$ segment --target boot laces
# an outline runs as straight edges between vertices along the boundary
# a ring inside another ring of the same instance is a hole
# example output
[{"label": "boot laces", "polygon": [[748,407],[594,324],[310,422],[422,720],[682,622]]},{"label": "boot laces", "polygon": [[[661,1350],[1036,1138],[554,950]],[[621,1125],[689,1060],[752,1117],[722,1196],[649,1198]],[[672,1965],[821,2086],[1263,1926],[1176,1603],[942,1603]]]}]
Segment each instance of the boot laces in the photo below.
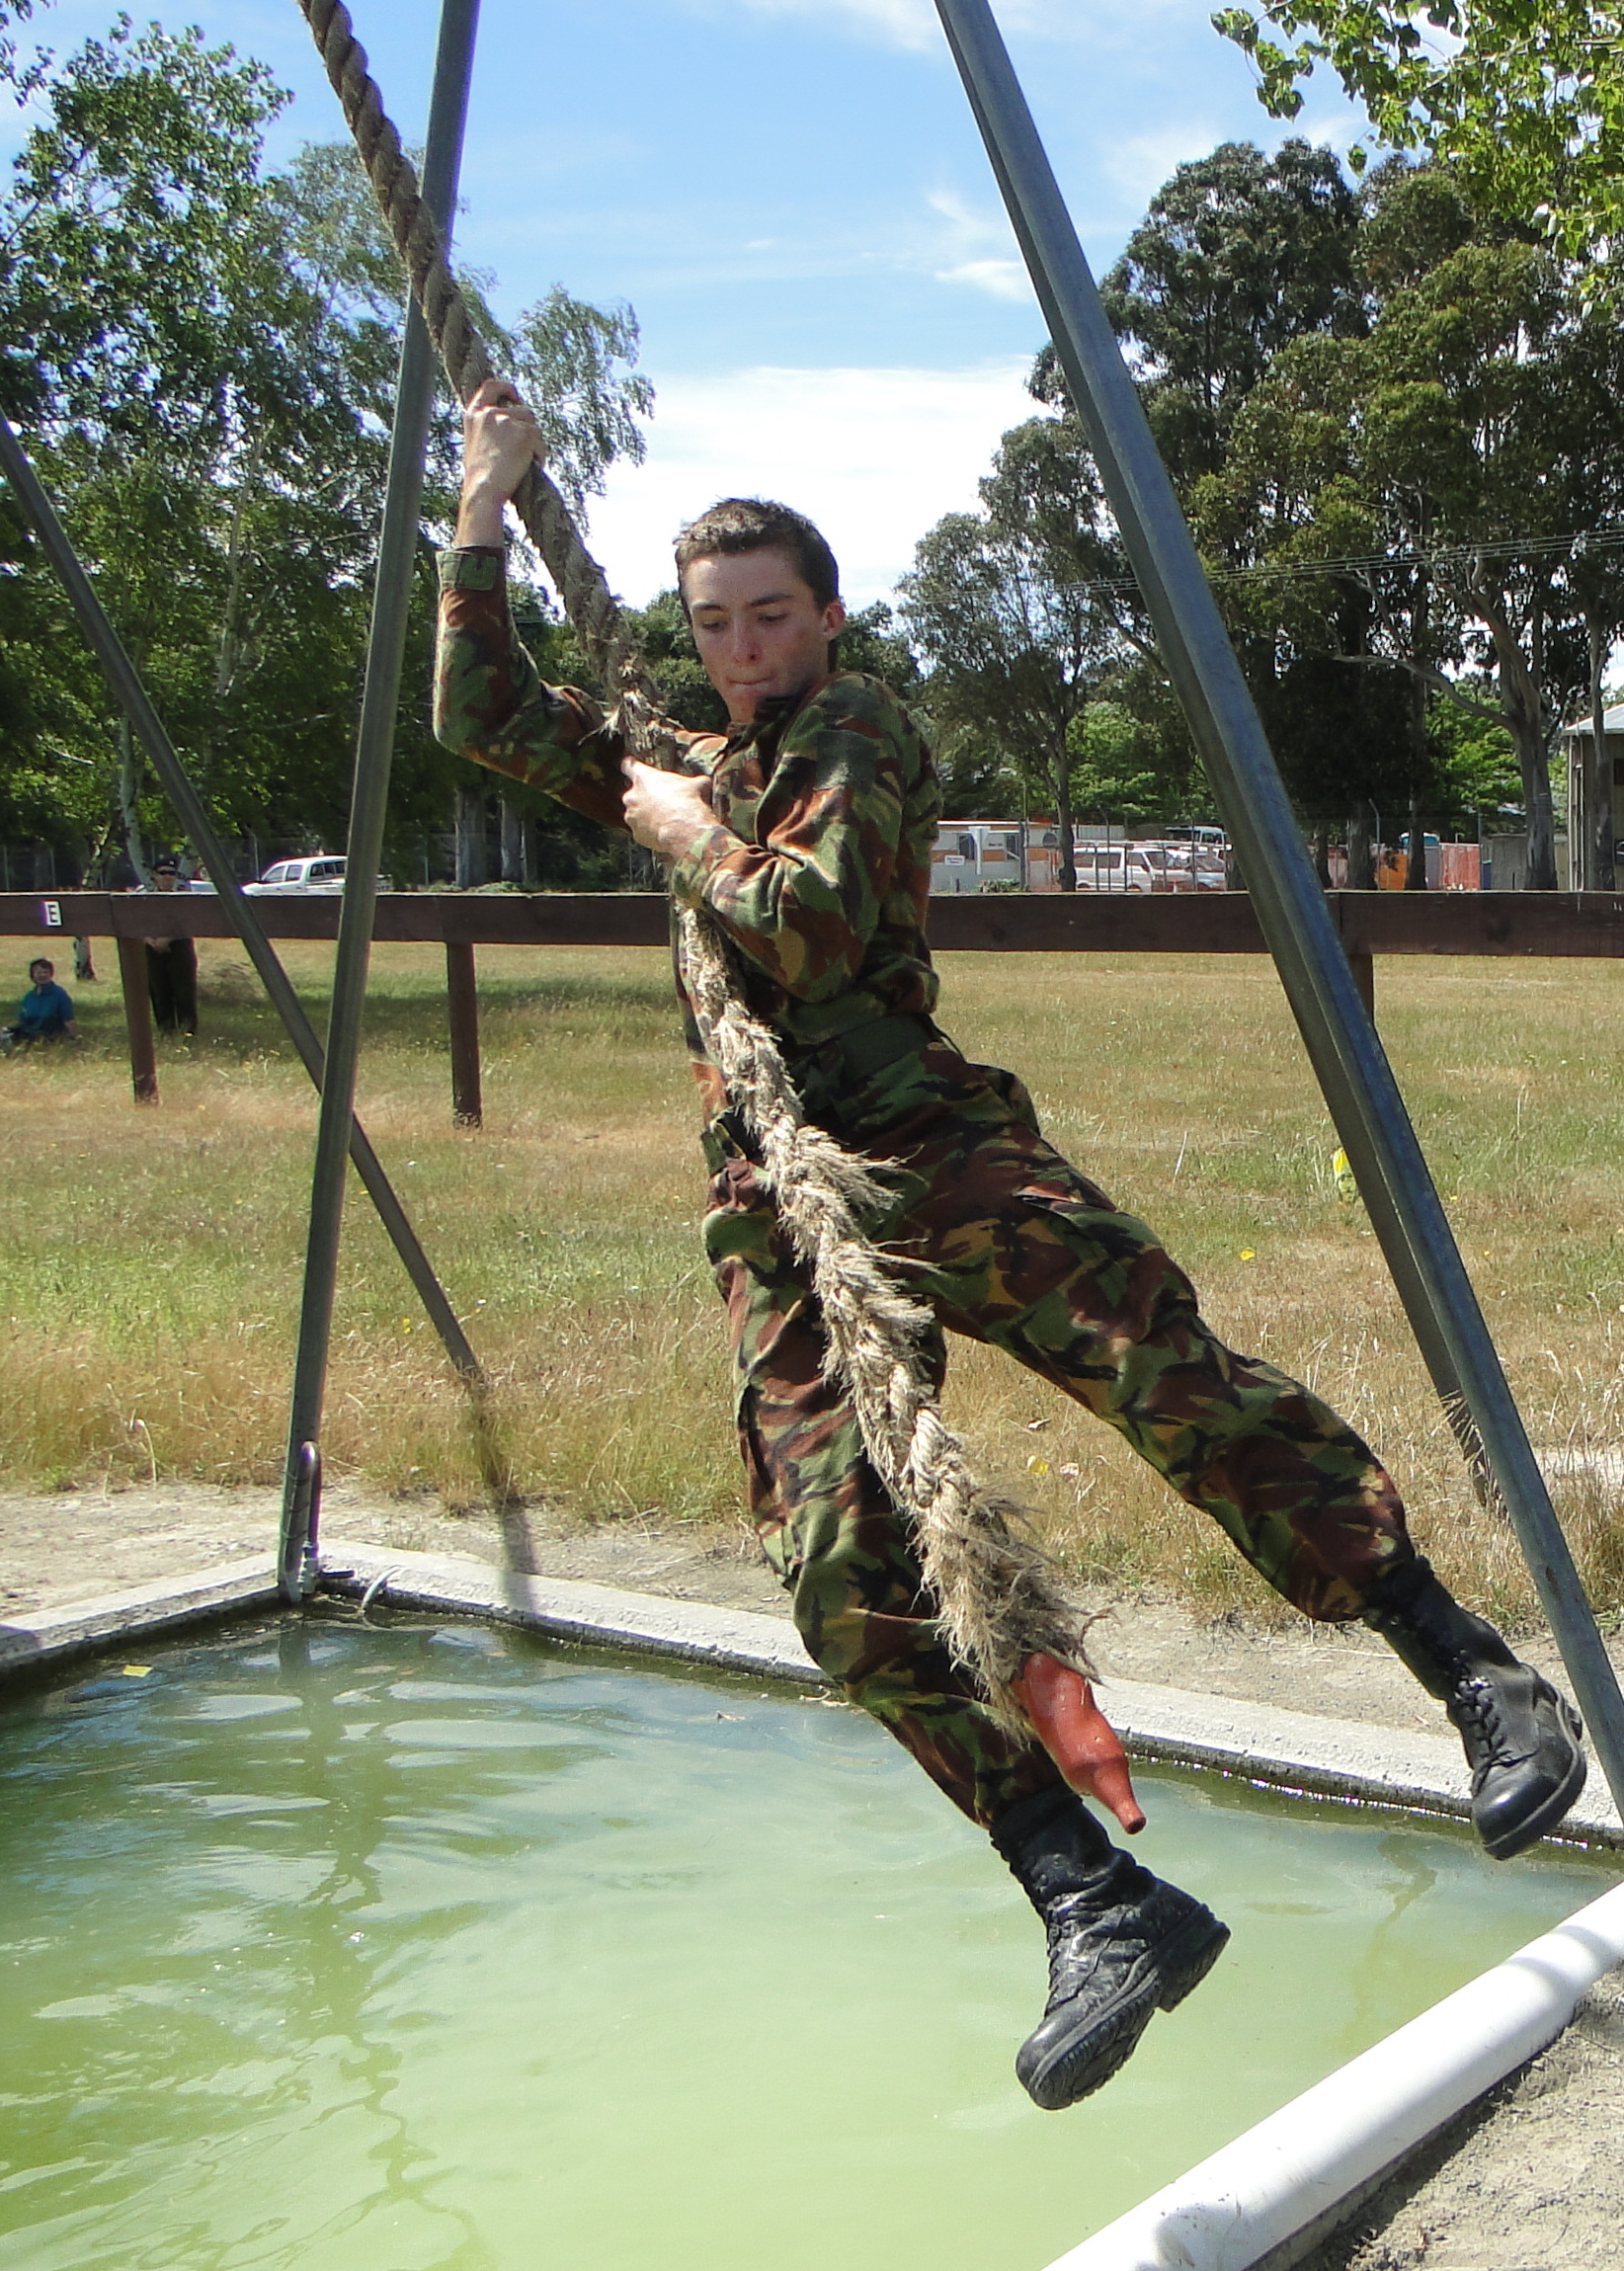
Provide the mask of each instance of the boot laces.
[{"label": "boot laces", "polygon": [[1502,1700],[1494,1682],[1477,1673],[1462,1680],[1456,1689],[1454,1717],[1479,1774],[1494,1766],[1509,1763],[1521,1754],[1510,1744],[1502,1710]]}]

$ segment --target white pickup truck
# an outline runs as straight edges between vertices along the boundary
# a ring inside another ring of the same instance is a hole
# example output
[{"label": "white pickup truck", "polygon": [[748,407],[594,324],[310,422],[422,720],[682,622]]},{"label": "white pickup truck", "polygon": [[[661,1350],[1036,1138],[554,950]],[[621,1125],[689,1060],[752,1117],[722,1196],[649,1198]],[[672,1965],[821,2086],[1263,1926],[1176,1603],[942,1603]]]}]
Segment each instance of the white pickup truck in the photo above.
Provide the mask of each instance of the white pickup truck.
[{"label": "white pickup truck", "polygon": [[[339,893],[344,887],[346,861],[343,855],[317,854],[284,859],[272,865],[260,879],[242,886],[246,894],[278,892],[320,893]],[[377,879],[379,889],[387,888],[387,879],[380,875]]]}]

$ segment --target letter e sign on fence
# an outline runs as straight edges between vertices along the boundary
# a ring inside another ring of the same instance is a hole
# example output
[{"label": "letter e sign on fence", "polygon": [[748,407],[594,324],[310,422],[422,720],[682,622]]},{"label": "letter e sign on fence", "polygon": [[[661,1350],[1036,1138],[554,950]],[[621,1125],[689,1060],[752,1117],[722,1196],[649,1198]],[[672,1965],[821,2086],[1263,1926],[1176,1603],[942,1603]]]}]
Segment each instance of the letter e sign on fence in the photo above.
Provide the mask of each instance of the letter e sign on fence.
[{"label": "letter e sign on fence", "polygon": [[46,899],[41,902],[41,915],[42,928],[53,930],[61,930],[61,914],[59,902],[54,899]]}]

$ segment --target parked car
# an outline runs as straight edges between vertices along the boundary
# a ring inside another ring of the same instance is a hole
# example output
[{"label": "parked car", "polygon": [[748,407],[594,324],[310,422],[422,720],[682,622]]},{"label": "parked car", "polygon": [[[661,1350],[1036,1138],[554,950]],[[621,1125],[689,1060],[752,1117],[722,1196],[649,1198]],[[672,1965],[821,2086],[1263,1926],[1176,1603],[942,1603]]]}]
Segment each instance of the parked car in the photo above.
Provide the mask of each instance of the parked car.
[{"label": "parked car", "polygon": [[[346,861],[343,855],[318,854],[284,859],[275,863],[258,881],[244,884],[244,891],[249,894],[270,892],[338,893],[344,888]],[[387,890],[389,879],[379,874],[376,887]]]},{"label": "parked car", "polygon": [[1147,853],[1141,846],[1100,846],[1081,843],[1074,848],[1078,891],[1148,893],[1157,889],[1158,876]]},{"label": "parked car", "polygon": [[1223,863],[1204,847],[1190,848],[1186,843],[1145,847],[1160,869],[1163,887],[1174,892],[1222,891],[1227,887]]}]

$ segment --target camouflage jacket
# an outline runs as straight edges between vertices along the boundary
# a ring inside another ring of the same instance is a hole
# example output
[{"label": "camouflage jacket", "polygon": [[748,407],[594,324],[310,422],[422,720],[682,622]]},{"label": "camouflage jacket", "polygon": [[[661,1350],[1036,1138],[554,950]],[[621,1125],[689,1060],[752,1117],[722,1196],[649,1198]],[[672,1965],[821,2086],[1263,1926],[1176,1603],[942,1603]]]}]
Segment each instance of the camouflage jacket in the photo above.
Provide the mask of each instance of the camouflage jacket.
[{"label": "camouflage jacket", "polygon": [[[924,933],[940,794],[931,754],[905,708],[880,681],[842,673],[809,697],[765,704],[756,718],[725,735],[684,735],[686,769],[709,775],[713,816],[670,871],[675,900],[709,913],[737,949],[749,1006],[776,1030],[793,1060],[882,1016],[931,1014],[938,991]],[[503,555],[489,548],[443,552],[435,731],[446,747],[613,827],[623,827],[620,739],[586,693],[545,685],[515,632],[506,599]],[[689,1041],[709,1109],[724,1100],[689,1014]]]}]

